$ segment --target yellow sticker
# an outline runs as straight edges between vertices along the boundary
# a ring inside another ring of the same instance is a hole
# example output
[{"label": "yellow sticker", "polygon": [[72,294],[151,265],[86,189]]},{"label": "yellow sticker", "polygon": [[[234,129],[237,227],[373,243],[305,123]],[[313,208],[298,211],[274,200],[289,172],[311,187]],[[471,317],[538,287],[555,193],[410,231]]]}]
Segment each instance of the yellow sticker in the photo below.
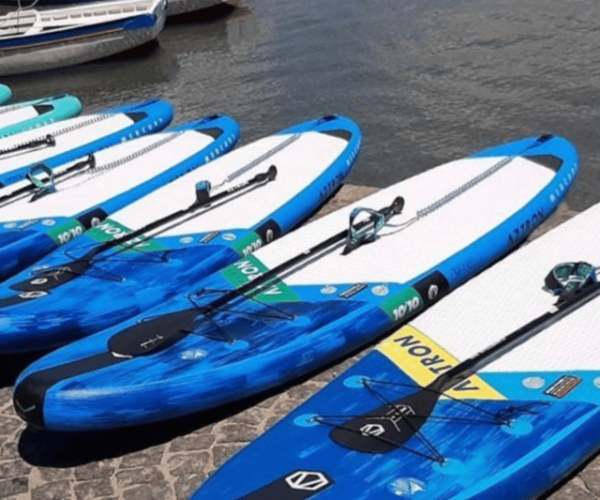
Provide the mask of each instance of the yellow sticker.
[{"label": "yellow sticker", "polygon": [[[386,356],[403,371],[421,386],[426,386],[443,373],[457,365],[459,361],[444,349],[417,329],[410,325],[406,325],[378,345],[376,349]],[[444,393],[449,397],[460,399],[479,399],[502,400],[507,399],[476,375],[472,375]]]}]

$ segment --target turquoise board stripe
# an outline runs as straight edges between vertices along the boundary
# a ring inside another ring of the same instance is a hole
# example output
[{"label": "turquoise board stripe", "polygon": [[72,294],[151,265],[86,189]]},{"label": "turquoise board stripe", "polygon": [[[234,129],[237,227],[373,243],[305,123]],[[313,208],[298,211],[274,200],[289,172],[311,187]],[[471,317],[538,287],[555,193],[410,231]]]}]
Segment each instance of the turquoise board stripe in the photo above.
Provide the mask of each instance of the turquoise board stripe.
[{"label": "turquoise board stripe", "polygon": [[82,109],[82,104],[77,97],[69,94],[41,98],[12,105],[11,107],[16,106],[22,107],[38,105],[52,106],[52,110],[41,114],[36,117],[14,123],[0,128],[0,138],[53,123],[59,121],[74,117],[80,114]]},{"label": "turquoise board stripe", "polygon": [[1,84],[0,85],[0,104],[4,104],[8,102],[12,97],[12,91],[8,86]]}]

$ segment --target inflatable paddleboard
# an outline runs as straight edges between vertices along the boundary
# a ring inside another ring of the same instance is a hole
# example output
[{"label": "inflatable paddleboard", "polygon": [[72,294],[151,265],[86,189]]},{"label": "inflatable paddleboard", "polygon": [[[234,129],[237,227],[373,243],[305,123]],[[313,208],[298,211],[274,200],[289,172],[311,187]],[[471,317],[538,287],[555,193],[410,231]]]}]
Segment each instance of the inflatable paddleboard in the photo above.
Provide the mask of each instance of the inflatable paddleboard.
[{"label": "inflatable paddleboard", "polygon": [[7,86],[2,84],[0,84],[0,104],[5,104],[3,103],[9,102],[12,97],[12,93],[11,89]]},{"label": "inflatable paddleboard", "polygon": [[125,105],[98,113],[85,115],[23,132],[0,139],[0,187],[23,180],[31,167],[41,163],[51,168],[121,142],[162,130],[170,123],[173,115],[173,107],[168,103],[155,98],[141,103]]},{"label": "inflatable paddleboard", "polygon": [[144,196],[155,189],[225,153],[233,147],[239,136],[239,127],[235,121],[225,116],[215,115],[184,124],[167,131],[149,135],[102,150],[87,158],[61,165],[53,170],[36,167],[30,171],[30,178],[0,189],[0,280],[5,279],[30,266],[49,252],[81,235],[87,229],[104,221],[109,215]]},{"label": "inflatable paddleboard", "polygon": [[53,348],[116,324],[138,314],[196,283],[209,274],[233,262],[291,230],[313,213],[339,186],[349,172],[359,152],[361,134],[355,123],[343,117],[329,116],[300,124],[240,148],[194,172],[157,190],[140,200],[118,211],[76,240],[38,262],[34,268],[15,276],[0,286],[0,321],[4,322],[0,335],[0,353],[18,352]]},{"label": "inflatable paddleboard", "polygon": [[0,138],[6,136],[14,134],[77,116],[81,111],[82,105],[78,98],[72,95],[66,94],[61,95],[41,98],[0,107]]},{"label": "inflatable paddleboard", "polygon": [[[134,319],[61,349],[34,363],[19,380],[16,395],[20,405],[33,410],[20,413],[33,425],[62,430],[93,429],[137,424],[175,417],[227,403],[274,387],[318,369],[377,338],[387,330],[434,303],[514,247],[555,209],[574,179],[578,168],[575,150],[565,139],[543,136],[513,143],[437,167],[390,187],[301,228],[281,240],[234,263],[171,300]],[[2,316],[2,333],[19,325],[27,339],[34,323],[50,323],[51,319],[36,310],[35,318]],[[241,498],[230,485],[223,498]]]},{"label": "inflatable paddleboard", "polygon": [[[597,262],[600,254],[600,205],[595,206],[527,245],[477,277],[436,306],[390,336],[366,356],[233,459],[209,479],[192,500],[214,498],[229,499],[313,498],[323,500],[350,498],[374,499],[473,500],[533,500],[544,494],[599,449],[600,441],[597,430],[600,423],[600,338],[597,333],[596,318],[600,319],[600,289],[591,262]],[[301,489],[298,497],[287,491]]]}]

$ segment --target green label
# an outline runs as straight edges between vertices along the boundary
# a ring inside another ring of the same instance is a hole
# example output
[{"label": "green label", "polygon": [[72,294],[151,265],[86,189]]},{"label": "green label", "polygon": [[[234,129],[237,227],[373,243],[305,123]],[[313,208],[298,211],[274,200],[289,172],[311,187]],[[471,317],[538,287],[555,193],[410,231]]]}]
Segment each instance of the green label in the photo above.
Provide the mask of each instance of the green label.
[{"label": "green label", "polygon": [[75,219],[73,219],[54,228],[48,231],[47,235],[48,234],[58,245],[62,245],[68,242],[82,234],[85,230],[84,226],[80,222]]},{"label": "green label", "polygon": [[[106,220],[95,226],[88,231],[87,235],[100,242],[111,241],[115,239],[124,237],[134,231],[113,220],[107,219]],[[136,250],[153,251],[163,250],[165,247],[156,241],[151,239],[147,241],[145,235],[140,235],[127,242],[122,245],[124,248],[135,247]]]},{"label": "green label", "polygon": [[417,291],[413,288],[408,288],[400,293],[387,299],[380,306],[388,315],[393,322],[401,321],[409,317],[423,309],[423,300]]},{"label": "green label", "polygon": [[254,232],[251,232],[236,242],[232,244],[232,248],[242,256],[246,256],[252,253],[262,246],[263,244],[262,240],[258,234]]},{"label": "green label", "polygon": [[[247,256],[236,263],[226,268],[222,272],[223,276],[234,286],[238,288],[261,276],[269,270],[260,260],[253,256]],[[274,279],[260,286],[261,292],[256,294],[256,290],[251,291],[253,298],[261,302],[269,303],[282,302],[298,302],[300,300],[293,290],[282,281],[278,279]]]}]

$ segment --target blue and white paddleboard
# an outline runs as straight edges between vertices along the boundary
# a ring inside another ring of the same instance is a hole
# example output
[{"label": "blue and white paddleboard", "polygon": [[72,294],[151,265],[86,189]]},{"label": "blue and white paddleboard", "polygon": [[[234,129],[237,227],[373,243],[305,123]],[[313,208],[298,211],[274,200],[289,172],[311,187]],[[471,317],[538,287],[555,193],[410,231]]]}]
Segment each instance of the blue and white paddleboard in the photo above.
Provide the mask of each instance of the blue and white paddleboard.
[{"label": "blue and white paddleboard", "polygon": [[277,498],[390,500],[400,498],[430,500],[536,500],[600,449],[600,337],[596,329],[600,314],[600,287],[597,280],[598,271],[587,264],[600,262],[600,205],[595,206],[522,248],[470,282],[379,344],[375,349],[217,471],[192,499],[201,500],[211,498],[264,500]]},{"label": "blue and white paddleboard", "polygon": [[12,97],[12,90],[8,86],[1,84],[0,85],[0,105],[9,102]]},{"label": "blue and white paddleboard", "polygon": [[3,106],[0,107],[0,138],[77,116],[81,111],[82,105],[78,98],[69,94],[64,94],[55,96],[45,97]]},{"label": "blue and white paddleboard", "polygon": [[30,266],[45,255],[103,221],[111,214],[180,176],[220,156],[233,148],[239,136],[239,127],[233,119],[218,114],[187,123],[163,132],[152,134],[105,149],[87,158],[61,165],[53,170],[36,167],[30,171],[31,178],[0,189],[0,281],[5,279]]},{"label": "blue and white paddleboard", "polygon": [[[363,346],[446,295],[450,291],[512,249],[555,209],[575,178],[578,168],[577,153],[571,144],[559,137],[543,136],[505,145],[426,171],[305,226],[277,242],[196,283],[175,298],[127,322],[59,350],[35,362],[18,378],[16,400],[31,411],[19,413],[33,425],[59,430],[96,429],[131,425],[171,418],[241,399],[287,382],[315,370]],[[20,313],[0,315],[3,327],[0,336],[20,329],[27,340],[35,327],[43,337],[45,328],[62,328],[57,312],[50,316],[31,306]],[[259,470],[246,484],[230,480],[217,496],[213,488],[206,498],[241,499],[244,492],[264,484],[267,471]],[[93,301],[95,291],[90,289],[82,301]],[[85,325],[85,316],[74,324]],[[86,293],[80,286],[75,295]],[[246,467],[256,468],[253,460]]]},{"label": "blue and white paddleboard", "polygon": [[207,275],[233,262],[291,230],[308,217],[338,188],[352,167],[360,149],[361,135],[356,124],[347,118],[329,116],[305,122],[237,149],[201,169],[171,183],[118,211],[79,238],[38,262],[36,266],[15,276],[0,286],[0,352],[5,353],[50,349],[116,324],[163,302],[173,295],[194,285]]},{"label": "blue and white paddleboard", "polygon": [[97,113],[84,115],[23,132],[0,139],[0,187],[25,179],[30,168],[42,163],[51,168],[79,158],[109,146],[161,130],[169,124],[173,116],[173,108],[169,103],[155,98],[143,102],[121,106]]}]

